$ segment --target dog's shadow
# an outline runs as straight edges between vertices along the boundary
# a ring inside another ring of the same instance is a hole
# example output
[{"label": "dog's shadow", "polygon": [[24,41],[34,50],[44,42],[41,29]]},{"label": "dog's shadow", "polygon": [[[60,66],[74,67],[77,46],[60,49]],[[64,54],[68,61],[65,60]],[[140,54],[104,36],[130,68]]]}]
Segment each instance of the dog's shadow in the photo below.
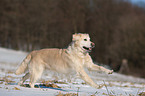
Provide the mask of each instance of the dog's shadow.
[{"label": "dog's shadow", "polygon": [[[70,91],[74,91],[72,90],[68,90],[60,89],[62,88],[54,84],[37,84],[33,86],[35,87],[33,88],[43,88],[46,89],[44,88],[48,89],[46,88],[51,89],[62,91],[69,92]],[[23,87],[30,88],[30,85],[28,84],[23,84],[19,86]],[[18,83],[8,83],[8,85],[18,85]]]},{"label": "dog's shadow", "polygon": [[[49,85],[45,84],[38,84],[33,86],[36,88],[45,88],[58,90],[63,91],[68,91],[66,90],[60,89],[62,88],[58,86],[53,84],[47,84]],[[21,85],[21,86],[30,88],[29,84],[25,84]]]}]

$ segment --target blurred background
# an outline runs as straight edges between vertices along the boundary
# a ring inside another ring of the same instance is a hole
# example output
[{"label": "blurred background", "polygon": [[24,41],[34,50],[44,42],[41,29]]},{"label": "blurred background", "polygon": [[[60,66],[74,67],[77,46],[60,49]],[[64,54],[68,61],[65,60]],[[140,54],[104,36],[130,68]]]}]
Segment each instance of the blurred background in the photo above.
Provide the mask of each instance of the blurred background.
[{"label": "blurred background", "polygon": [[0,47],[8,48],[12,49],[25,51],[29,52],[36,49],[56,47],[61,48],[66,48],[71,41],[72,35],[74,33],[86,33],[90,34],[91,39],[96,45],[92,52],[90,53],[94,61],[100,64],[105,64],[109,66],[114,70],[121,73],[140,77],[145,78],[145,0],[0,0]]}]

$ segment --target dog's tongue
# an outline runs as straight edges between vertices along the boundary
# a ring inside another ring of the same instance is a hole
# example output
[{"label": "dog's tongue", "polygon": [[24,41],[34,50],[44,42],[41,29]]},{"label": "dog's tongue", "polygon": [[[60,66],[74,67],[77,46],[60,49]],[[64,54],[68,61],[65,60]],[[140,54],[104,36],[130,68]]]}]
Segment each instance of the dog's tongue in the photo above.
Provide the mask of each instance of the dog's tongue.
[{"label": "dog's tongue", "polygon": [[92,50],[92,48],[89,48],[89,50]]}]

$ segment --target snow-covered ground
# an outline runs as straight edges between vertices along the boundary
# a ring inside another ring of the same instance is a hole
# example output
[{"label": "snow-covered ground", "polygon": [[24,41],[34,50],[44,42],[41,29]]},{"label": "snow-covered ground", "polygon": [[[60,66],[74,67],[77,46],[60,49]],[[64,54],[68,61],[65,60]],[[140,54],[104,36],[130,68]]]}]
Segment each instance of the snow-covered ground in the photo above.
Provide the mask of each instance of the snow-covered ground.
[{"label": "snow-covered ground", "polygon": [[[98,84],[103,84],[107,85],[100,89],[96,89],[89,86],[90,85],[85,84],[83,80],[74,78],[76,76],[69,76],[67,79],[66,76],[54,73],[48,71],[44,72],[44,73],[41,80],[37,81],[39,82],[35,85],[40,88],[30,88],[27,86],[29,80],[26,81],[25,86],[20,86],[16,83],[18,83],[20,79],[24,74],[19,76],[15,75],[14,73],[17,68],[27,54],[26,52],[16,51],[8,49],[2,48],[0,48],[0,96],[57,96],[55,95],[63,96],[59,94],[62,94],[75,93],[77,94],[80,96],[89,96],[93,95],[100,96],[104,96],[108,95],[115,96],[137,96],[139,93],[144,92],[145,92],[145,79],[137,78],[116,73],[109,75],[101,73],[94,72],[90,72],[86,70],[87,72],[94,81]],[[54,87],[46,86],[50,84],[51,85],[59,86],[59,89],[57,86],[56,88]],[[57,76],[58,80],[59,81],[54,81],[54,80]]]}]

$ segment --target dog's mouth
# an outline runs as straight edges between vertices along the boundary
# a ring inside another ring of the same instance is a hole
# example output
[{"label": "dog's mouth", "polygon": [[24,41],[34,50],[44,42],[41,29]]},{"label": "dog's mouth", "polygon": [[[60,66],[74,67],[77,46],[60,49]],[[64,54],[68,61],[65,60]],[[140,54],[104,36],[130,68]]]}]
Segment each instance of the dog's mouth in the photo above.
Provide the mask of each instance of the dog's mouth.
[{"label": "dog's mouth", "polygon": [[91,49],[93,48],[89,47],[90,48],[83,46],[83,49],[86,51],[91,52],[93,50]]}]

